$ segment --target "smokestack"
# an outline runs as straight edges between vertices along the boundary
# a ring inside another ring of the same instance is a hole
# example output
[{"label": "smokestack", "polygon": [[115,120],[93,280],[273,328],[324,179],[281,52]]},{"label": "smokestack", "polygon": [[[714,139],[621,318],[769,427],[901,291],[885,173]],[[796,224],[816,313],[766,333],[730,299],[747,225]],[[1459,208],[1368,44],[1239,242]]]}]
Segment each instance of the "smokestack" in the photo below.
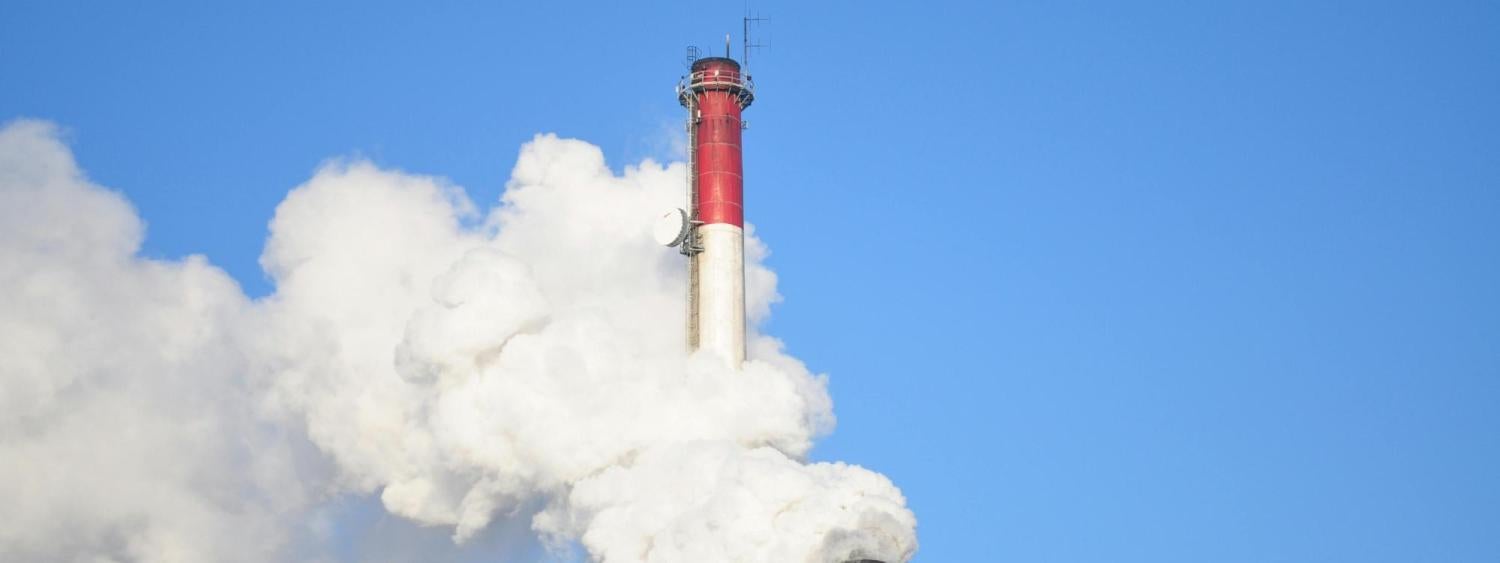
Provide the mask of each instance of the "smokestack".
[{"label": "smokestack", "polygon": [[[682,253],[689,257],[688,341],[690,348],[710,350],[737,368],[745,359],[744,265],[742,135],[742,111],[753,102],[753,84],[738,62],[727,57],[710,57],[693,61],[689,75],[678,84],[678,97],[688,114],[690,176],[688,189],[690,210],[668,219],[663,242],[671,245],[682,244]],[[674,219],[681,225],[673,237],[671,223]]]}]

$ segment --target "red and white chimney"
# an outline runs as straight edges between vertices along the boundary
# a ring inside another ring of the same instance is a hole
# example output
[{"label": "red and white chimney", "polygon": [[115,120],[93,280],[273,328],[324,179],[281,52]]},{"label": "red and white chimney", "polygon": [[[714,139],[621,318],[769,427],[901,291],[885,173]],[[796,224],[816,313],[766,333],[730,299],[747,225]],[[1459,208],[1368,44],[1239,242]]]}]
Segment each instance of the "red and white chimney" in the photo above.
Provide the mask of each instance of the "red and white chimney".
[{"label": "red and white chimney", "polygon": [[[753,102],[753,84],[738,62],[725,56],[696,59],[678,87],[679,101],[688,111],[690,177],[688,190],[689,212],[670,212],[665,220],[663,243],[680,246],[689,259],[688,342],[693,349],[707,349],[737,368],[745,358],[744,222],[741,112]],[[673,222],[681,227],[673,234]]]}]

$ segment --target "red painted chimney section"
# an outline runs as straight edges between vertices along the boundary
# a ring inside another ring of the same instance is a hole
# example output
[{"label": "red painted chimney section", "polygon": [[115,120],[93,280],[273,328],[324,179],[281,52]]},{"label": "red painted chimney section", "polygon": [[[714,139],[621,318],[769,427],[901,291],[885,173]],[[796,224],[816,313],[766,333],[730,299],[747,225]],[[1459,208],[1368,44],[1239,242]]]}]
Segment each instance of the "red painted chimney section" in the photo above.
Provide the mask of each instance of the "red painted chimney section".
[{"label": "red painted chimney section", "polygon": [[743,204],[742,129],[742,105],[748,105],[739,63],[731,59],[714,57],[696,60],[692,66],[693,88],[699,115],[696,143],[698,186],[697,218],[705,224],[730,224],[743,228],[744,218]]}]

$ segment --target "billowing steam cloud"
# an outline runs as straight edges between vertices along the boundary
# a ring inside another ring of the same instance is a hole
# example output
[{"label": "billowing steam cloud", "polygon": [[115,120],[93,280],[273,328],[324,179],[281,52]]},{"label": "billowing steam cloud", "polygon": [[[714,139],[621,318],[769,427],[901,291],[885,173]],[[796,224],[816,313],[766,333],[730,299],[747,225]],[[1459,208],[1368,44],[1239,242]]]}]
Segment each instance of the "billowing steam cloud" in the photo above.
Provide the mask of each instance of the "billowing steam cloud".
[{"label": "billowing steam cloud", "polygon": [[[833,418],[824,383],[767,336],[754,335],[742,372],[684,352],[682,262],[669,250],[653,245],[643,226],[657,209],[681,205],[684,167],[645,162],[616,177],[593,145],[544,135],[524,146],[500,206],[483,215],[453,185],[357,162],[331,163],[291,192],[276,212],[261,263],[277,285],[273,296],[250,301],[230,278],[201,257],[166,262],[136,257],[143,227],[123,197],[87,182],[49,124],[21,121],[0,129],[0,517],[0,561],[257,561],[302,559],[311,515],[319,505],[344,494],[377,494],[386,510],[422,524],[451,527],[456,542],[484,533],[496,519],[530,515],[532,530],[555,546],[580,545],[593,560],[612,562],[831,562],[864,557],[904,562],[915,550],[914,518],[888,479],[856,466],[800,461]],[[763,318],[776,298],[774,275],[759,264],[765,248],[750,238],[747,302],[752,318]]]}]

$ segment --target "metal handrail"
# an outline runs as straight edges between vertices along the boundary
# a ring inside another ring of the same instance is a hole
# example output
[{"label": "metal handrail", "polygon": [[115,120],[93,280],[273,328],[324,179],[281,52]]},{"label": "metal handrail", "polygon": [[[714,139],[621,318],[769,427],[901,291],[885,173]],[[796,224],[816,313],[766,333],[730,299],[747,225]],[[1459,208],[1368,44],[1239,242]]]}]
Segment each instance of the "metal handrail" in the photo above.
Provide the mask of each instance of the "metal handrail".
[{"label": "metal handrail", "polygon": [[720,70],[712,71],[697,71],[683,77],[677,85],[677,90],[680,100],[684,100],[690,93],[702,89],[721,89],[736,90],[742,106],[747,106],[754,100],[754,83],[749,75],[741,72],[727,72]]}]

